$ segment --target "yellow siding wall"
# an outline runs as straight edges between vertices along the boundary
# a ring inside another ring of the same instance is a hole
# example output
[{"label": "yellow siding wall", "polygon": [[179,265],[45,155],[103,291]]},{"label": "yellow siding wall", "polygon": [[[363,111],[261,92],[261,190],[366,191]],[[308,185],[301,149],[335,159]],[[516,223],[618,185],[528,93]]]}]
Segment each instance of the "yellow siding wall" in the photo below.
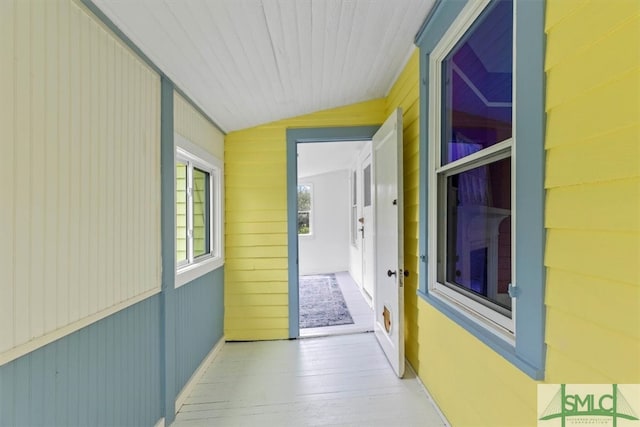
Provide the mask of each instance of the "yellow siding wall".
[{"label": "yellow siding wall", "polygon": [[225,314],[225,337],[230,340],[265,339],[280,339],[288,337],[287,233],[286,162],[286,128],[292,127],[350,126],[380,124],[386,117],[386,106],[384,98],[367,102],[320,112],[228,134],[225,140],[226,219]]},{"label": "yellow siding wall", "polygon": [[[635,0],[615,2],[548,0],[546,17],[547,43],[546,65],[547,77],[546,186],[547,190],[546,225],[548,230],[545,262],[547,269],[546,299],[547,307],[546,340],[548,346],[545,383],[640,383],[640,157],[638,136],[640,132],[640,4]],[[536,426],[536,383],[426,303],[419,300],[419,374],[449,420],[454,426]]]},{"label": "yellow siding wall", "polygon": [[548,126],[546,137],[547,160],[546,183],[547,192],[546,225],[548,230],[545,263],[547,267],[547,331],[548,359],[547,381],[556,382],[640,383],[640,17],[640,3],[636,0],[616,0],[612,2],[557,1],[549,1],[546,23],[548,46],[546,61]]},{"label": "yellow siding wall", "polygon": [[404,205],[404,250],[405,268],[410,274],[405,280],[404,296],[405,306],[405,355],[414,368],[418,370],[418,298],[417,294],[419,262],[419,246],[418,242],[419,232],[419,119],[420,106],[419,97],[419,53],[417,48],[392,88],[386,100],[387,111],[386,116],[390,115],[395,108],[401,107],[403,114],[403,151]]},{"label": "yellow siding wall", "polygon": [[76,2],[69,0],[1,0],[0,5],[0,154],[2,161],[0,173],[0,365],[160,290],[160,238],[159,77],[135,56]]}]

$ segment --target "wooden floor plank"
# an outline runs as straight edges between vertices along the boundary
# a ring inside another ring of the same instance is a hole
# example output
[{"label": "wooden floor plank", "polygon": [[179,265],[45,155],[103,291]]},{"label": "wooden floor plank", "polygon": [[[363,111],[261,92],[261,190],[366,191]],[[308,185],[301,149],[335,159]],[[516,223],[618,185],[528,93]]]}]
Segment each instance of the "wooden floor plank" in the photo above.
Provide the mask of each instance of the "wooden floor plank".
[{"label": "wooden floor plank", "polygon": [[211,364],[177,415],[173,426],[346,426],[355,425],[378,426],[447,426],[411,370],[403,380],[395,376],[372,333],[301,339],[293,341],[271,341],[236,343],[227,343]]}]

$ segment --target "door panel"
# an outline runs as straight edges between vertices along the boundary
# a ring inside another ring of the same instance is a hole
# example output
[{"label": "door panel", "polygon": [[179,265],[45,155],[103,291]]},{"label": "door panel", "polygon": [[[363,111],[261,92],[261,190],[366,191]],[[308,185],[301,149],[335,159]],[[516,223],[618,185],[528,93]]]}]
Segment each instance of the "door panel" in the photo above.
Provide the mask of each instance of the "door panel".
[{"label": "door panel", "polygon": [[375,334],[396,374],[401,378],[404,373],[404,294],[403,228],[402,165],[402,112],[398,108],[384,123],[373,139],[374,204],[374,230],[375,252],[374,294]]}]

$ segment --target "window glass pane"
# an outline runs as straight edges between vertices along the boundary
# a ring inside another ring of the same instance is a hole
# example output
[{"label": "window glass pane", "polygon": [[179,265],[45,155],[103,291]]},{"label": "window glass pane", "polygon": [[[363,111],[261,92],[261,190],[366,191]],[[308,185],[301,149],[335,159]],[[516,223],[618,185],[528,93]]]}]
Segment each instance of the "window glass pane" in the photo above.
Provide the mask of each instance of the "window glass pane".
[{"label": "window glass pane", "polygon": [[179,263],[184,262],[187,258],[187,164],[178,161],[176,169],[176,262]]},{"label": "window glass pane", "polygon": [[311,211],[311,185],[298,185],[298,211]]},{"label": "window glass pane", "polygon": [[353,172],[352,189],[352,205],[357,205],[357,175],[356,171]]},{"label": "window glass pane", "polygon": [[298,234],[309,234],[310,232],[310,213],[308,212],[298,212]]},{"label": "window glass pane", "polygon": [[210,204],[209,200],[210,194],[209,188],[210,182],[210,174],[199,169],[193,167],[193,255],[196,257],[210,253],[210,215],[209,208]]},{"label": "window glass pane", "polygon": [[310,234],[311,230],[310,218],[311,204],[311,185],[307,184],[298,185],[298,234]]},{"label": "window glass pane", "polygon": [[442,140],[441,161],[443,165],[456,160],[505,140],[512,136],[512,90],[513,34],[512,1],[501,0],[488,7],[442,62]]},{"label": "window glass pane", "polygon": [[364,198],[364,206],[371,206],[371,165],[369,165],[363,170],[364,192],[363,194]]},{"label": "window glass pane", "polygon": [[446,236],[440,244],[444,243],[445,263],[446,284],[458,289],[462,289],[471,296],[482,301],[488,301],[510,312],[511,308],[511,300],[508,294],[508,285],[511,281],[511,159],[507,158],[447,177],[445,202],[446,210]]}]

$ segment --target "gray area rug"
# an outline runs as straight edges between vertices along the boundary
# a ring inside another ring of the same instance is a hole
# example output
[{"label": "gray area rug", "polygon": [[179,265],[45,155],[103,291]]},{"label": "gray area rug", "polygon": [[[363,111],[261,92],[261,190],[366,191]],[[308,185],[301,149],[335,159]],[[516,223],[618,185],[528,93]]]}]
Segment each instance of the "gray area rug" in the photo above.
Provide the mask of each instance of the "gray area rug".
[{"label": "gray area rug", "polygon": [[353,320],[350,314],[334,273],[326,275],[319,275],[301,276],[299,279],[299,304],[300,308],[299,312],[300,316],[299,323],[300,328],[310,328],[349,324],[354,324]]}]

